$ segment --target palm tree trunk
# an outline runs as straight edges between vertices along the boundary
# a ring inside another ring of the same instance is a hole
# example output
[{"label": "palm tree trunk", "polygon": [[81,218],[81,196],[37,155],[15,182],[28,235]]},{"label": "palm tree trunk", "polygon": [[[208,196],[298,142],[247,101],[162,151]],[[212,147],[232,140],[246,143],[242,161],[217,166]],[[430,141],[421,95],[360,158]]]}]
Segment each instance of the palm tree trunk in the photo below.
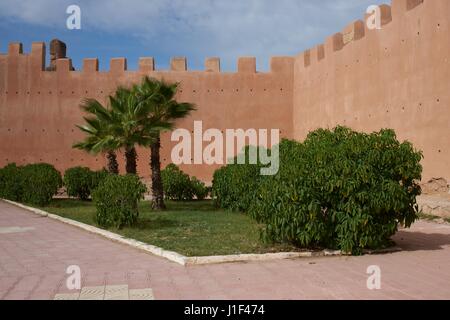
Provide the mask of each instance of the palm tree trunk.
[{"label": "palm tree trunk", "polygon": [[135,148],[133,147],[128,146],[125,148],[126,168],[126,173],[129,174],[137,174],[137,153]]},{"label": "palm tree trunk", "polygon": [[166,209],[164,201],[164,194],[162,181],[161,176],[160,149],[161,145],[159,133],[156,141],[150,145],[151,153],[151,159],[152,183],[152,197],[153,195],[152,208],[155,210],[162,210]]},{"label": "palm tree trunk", "polygon": [[106,155],[108,163],[107,164],[107,169],[109,173],[114,174],[119,174],[119,169],[116,155],[114,151],[108,151]]}]

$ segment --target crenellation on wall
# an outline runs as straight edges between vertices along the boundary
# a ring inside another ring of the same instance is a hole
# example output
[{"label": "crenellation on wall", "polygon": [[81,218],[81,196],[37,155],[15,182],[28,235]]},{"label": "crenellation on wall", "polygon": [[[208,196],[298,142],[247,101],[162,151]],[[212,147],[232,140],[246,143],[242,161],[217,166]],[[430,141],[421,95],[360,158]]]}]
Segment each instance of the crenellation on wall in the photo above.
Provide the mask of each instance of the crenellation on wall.
[{"label": "crenellation on wall", "polygon": [[140,72],[145,73],[147,73],[155,71],[155,62],[153,57],[142,57],[140,58],[139,59],[138,68]]},{"label": "crenellation on wall", "polygon": [[282,56],[278,57],[272,57],[270,60],[270,72],[273,73],[284,73],[288,74],[293,73],[293,70],[295,61],[295,57],[285,56]]},{"label": "crenellation on wall", "polygon": [[208,72],[220,72],[221,70],[220,62],[220,58],[218,57],[211,57],[205,59],[205,71]]},{"label": "crenellation on wall", "polygon": [[99,71],[99,62],[98,58],[86,58],[84,59],[83,60],[83,73],[94,73]]},{"label": "crenellation on wall", "polygon": [[238,73],[256,73],[256,58],[254,57],[242,57],[238,58]]},{"label": "crenellation on wall", "polygon": [[110,61],[110,73],[122,73],[126,71],[127,71],[127,59],[122,57],[120,58],[112,58]]},{"label": "crenellation on wall", "polygon": [[311,50],[309,49],[307,50],[306,50],[302,53],[299,56],[300,64],[305,68],[309,67],[311,63]]},{"label": "crenellation on wall", "polygon": [[23,47],[22,43],[18,42],[12,42],[14,43],[9,43],[8,50],[8,55],[11,56],[16,56],[22,54],[23,54]]},{"label": "crenellation on wall", "polygon": [[345,45],[353,41],[357,41],[361,39],[365,36],[365,25],[364,21],[360,20],[357,20],[346,26],[342,32],[344,45]]},{"label": "crenellation on wall", "polygon": [[390,0],[392,1],[391,5],[392,9],[392,13],[393,19],[405,14],[406,12],[411,10],[422,4],[423,4],[424,0]]},{"label": "crenellation on wall", "polygon": [[[392,22],[393,17],[392,12],[392,7],[391,5],[383,4],[379,6],[380,10],[381,20],[381,27],[382,27]],[[373,31],[377,31],[376,29]]]},{"label": "crenellation on wall", "polygon": [[316,47],[317,55],[317,59],[319,62],[325,58],[325,46],[322,44],[321,44]]},{"label": "crenellation on wall", "polygon": [[183,72],[187,71],[187,61],[186,57],[175,57],[171,59],[170,66],[170,70],[172,71]]},{"label": "crenellation on wall", "polygon": [[72,71],[72,60],[67,58],[63,58],[65,59],[57,59],[56,62],[56,70],[57,74],[61,74],[68,73]]},{"label": "crenellation on wall", "polygon": [[45,69],[46,49],[45,43],[43,42],[34,42],[32,43],[31,52],[31,63],[33,71],[44,71]]},{"label": "crenellation on wall", "polygon": [[324,44],[325,58],[326,59],[327,59],[333,55],[337,51],[341,51],[344,47],[344,41],[343,34],[339,32],[331,36],[327,37]]}]

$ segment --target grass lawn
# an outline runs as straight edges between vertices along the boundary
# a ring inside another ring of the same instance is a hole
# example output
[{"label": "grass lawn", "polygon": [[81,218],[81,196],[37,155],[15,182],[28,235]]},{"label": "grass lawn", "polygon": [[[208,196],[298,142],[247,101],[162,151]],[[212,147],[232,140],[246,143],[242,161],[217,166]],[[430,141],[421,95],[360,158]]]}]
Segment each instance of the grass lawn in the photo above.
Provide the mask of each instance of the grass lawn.
[{"label": "grass lawn", "polygon": [[[198,256],[221,255],[249,253],[262,253],[286,251],[295,251],[295,248],[285,245],[268,246],[262,243],[259,237],[259,225],[249,217],[243,214],[215,209],[211,201],[175,202],[167,201],[167,211],[161,212],[151,211],[149,202],[143,200],[140,204],[140,216],[137,224],[134,228],[108,229],[111,231],[134,239],[188,256]],[[95,207],[93,203],[76,200],[59,200],[54,200],[49,206],[39,208],[48,212],[94,226]]]}]

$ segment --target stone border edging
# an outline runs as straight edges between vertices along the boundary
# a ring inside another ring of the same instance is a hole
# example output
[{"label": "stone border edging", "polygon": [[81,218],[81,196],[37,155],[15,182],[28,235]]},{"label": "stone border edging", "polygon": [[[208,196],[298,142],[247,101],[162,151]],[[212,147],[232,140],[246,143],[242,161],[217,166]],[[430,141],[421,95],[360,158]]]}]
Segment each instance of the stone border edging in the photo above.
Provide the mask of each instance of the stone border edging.
[{"label": "stone border edging", "polygon": [[[269,261],[290,259],[335,256],[349,256],[339,250],[306,251],[302,252],[287,252],[260,254],[247,254],[231,255],[213,256],[187,257],[172,251],[168,251],[156,246],[151,245],[132,239],[126,238],[118,234],[86,224],[71,219],[65,218],[36,208],[30,207],[10,200],[0,199],[6,202],[41,216],[56,220],[66,224],[71,225],[89,232],[95,234],[99,235],[114,242],[124,244],[140,250],[166,259],[184,266],[193,265],[200,265],[239,262],[264,261]],[[403,250],[398,247],[377,250],[365,250],[364,254],[376,254],[391,253]]]}]

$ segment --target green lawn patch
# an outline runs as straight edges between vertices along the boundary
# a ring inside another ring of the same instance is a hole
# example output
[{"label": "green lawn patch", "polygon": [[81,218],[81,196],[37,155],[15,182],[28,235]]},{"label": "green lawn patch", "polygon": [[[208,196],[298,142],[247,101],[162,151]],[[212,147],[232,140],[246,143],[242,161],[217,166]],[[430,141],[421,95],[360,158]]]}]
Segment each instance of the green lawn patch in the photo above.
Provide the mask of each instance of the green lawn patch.
[{"label": "green lawn patch", "polygon": [[[137,224],[133,227],[128,227],[121,229],[107,229],[123,236],[137,240],[188,256],[199,256],[220,255],[290,251],[299,251],[295,248],[287,245],[266,245],[260,239],[259,230],[260,226],[253,220],[244,214],[216,209],[211,201],[167,202],[168,210],[163,212],[152,212],[149,201],[144,201],[139,204],[140,214]],[[38,208],[51,213],[87,224],[95,225],[94,218],[96,208],[92,202],[75,200],[57,199],[47,206]]]}]

